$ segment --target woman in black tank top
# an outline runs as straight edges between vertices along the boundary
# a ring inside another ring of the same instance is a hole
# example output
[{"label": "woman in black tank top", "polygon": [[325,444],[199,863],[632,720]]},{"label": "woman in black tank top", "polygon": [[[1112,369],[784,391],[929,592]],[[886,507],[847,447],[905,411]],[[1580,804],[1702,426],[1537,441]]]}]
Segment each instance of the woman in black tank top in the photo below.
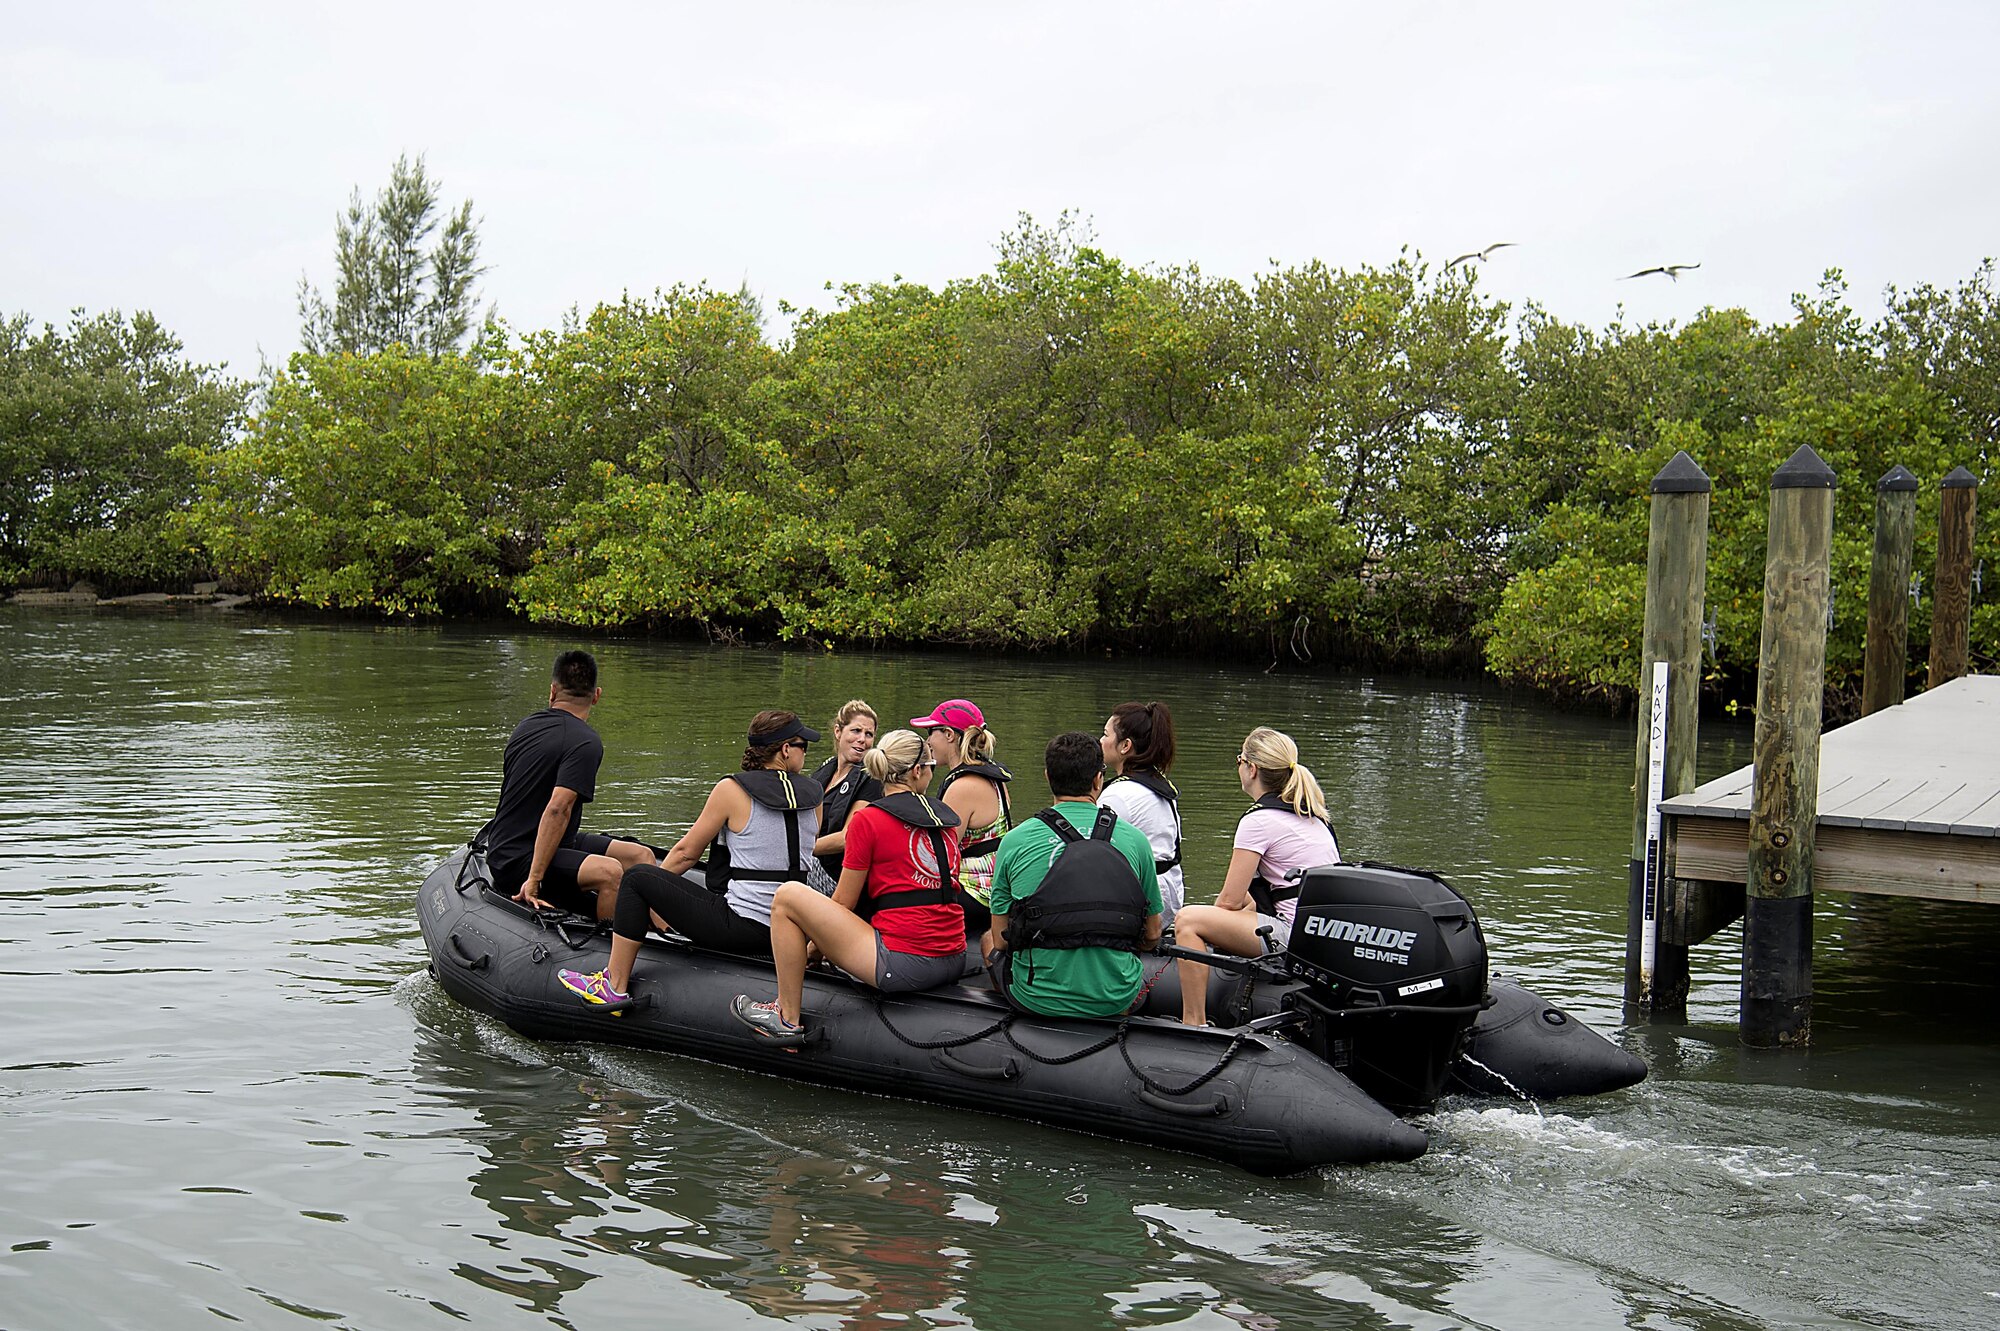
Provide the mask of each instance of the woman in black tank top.
[{"label": "woman in black tank top", "polygon": [[883,797],[882,784],[867,773],[862,760],[874,741],[878,724],[877,714],[864,700],[854,699],[843,705],[835,716],[831,730],[835,753],[812,774],[823,790],[819,833],[813,851],[831,878],[837,881],[840,874],[846,827],[854,813]]}]

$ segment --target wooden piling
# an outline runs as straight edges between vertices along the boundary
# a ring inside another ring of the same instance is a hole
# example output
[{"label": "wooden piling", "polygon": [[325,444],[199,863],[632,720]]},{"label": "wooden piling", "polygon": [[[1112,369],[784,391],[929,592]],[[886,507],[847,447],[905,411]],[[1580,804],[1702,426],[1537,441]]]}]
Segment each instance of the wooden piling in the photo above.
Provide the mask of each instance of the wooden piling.
[{"label": "wooden piling", "polygon": [[1976,512],[1977,477],[1960,465],[1941,481],[1938,541],[1933,590],[1932,634],[1927,687],[1932,688],[1968,673],[1969,666],[1970,599]]},{"label": "wooden piling", "polygon": [[1772,477],[1759,668],[1741,982],[1741,1037],[1753,1047],[1802,1047],[1810,1039],[1813,872],[1835,474],[1809,446],[1801,446]]},{"label": "wooden piling", "polygon": [[[1633,849],[1628,876],[1628,918],[1625,999],[1660,1013],[1683,1011],[1688,989],[1688,948],[1659,938],[1667,893],[1653,793],[1665,799],[1694,788],[1707,532],[1712,484],[1706,474],[1685,451],[1677,453],[1652,480],[1646,593],[1642,645]],[[1667,667],[1664,716],[1654,714],[1656,662]],[[1663,767],[1656,782],[1651,768],[1658,749]]]},{"label": "wooden piling", "polygon": [[1909,613],[1909,585],[1913,562],[1917,478],[1899,463],[1878,480],[1870,583],[1861,713],[1867,715],[1902,702],[1908,673],[1907,636]]}]

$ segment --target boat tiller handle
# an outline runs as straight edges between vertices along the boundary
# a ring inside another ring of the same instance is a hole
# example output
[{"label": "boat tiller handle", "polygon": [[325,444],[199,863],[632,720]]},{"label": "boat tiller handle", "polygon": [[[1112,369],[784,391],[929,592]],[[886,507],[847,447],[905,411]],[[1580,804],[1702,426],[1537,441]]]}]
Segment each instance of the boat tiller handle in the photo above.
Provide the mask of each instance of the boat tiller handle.
[{"label": "boat tiller handle", "polygon": [[1220,1117],[1230,1112],[1230,1104],[1227,1096],[1217,1096],[1211,1099],[1194,1101],[1161,1095],[1144,1086],[1137,1091],[1137,1097],[1148,1106],[1163,1112],[1185,1117]]},{"label": "boat tiller handle", "polygon": [[971,1077],[988,1080],[1013,1080],[1020,1076],[1020,1064],[1010,1056],[997,1066],[990,1066],[973,1063],[959,1057],[950,1049],[938,1050],[940,1062],[950,1070]]},{"label": "boat tiller handle", "polygon": [[488,969],[491,959],[490,955],[481,954],[476,957],[467,950],[456,933],[451,933],[447,940],[449,948],[455,958],[463,968],[476,971]]}]

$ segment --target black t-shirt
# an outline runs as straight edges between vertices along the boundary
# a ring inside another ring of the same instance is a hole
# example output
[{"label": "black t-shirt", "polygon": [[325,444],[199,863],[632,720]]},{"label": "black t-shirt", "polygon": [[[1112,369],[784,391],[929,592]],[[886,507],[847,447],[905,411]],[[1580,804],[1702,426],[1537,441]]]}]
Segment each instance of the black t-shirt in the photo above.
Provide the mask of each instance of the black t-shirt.
[{"label": "black t-shirt", "polygon": [[602,741],[591,726],[568,712],[549,707],[528,717],[516,727],[506,747],[503,762],[503,783],[497,811],[487,830],[489,863],[499,865],[531,858],[540,821],[556,786],[574,789],[579,797],[564,835],[565,843],[578,832],[583,804],[593,800],[595,778],[603,756]]}]

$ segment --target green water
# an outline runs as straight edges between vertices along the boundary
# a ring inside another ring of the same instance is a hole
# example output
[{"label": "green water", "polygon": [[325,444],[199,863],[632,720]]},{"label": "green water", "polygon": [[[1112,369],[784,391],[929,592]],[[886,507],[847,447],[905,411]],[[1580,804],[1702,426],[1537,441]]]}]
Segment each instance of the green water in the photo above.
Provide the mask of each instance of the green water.
[{"label": "green water", "polygon": [[[1273,1182],[1183,1158],[968,1113],[824,1092],[665,1056],[527,1041],[445,999],[425,973],[411,902],[420,875],[490,814],[503,738],[541,699],[556,638],[512,631],[378,630],[214,617],[60,616],[0,610],[7,734],[0,791],[0,1328],[279,1326],[754,1326],[781,1317],[809,1326],[1566,1327],[1987,1327],[2000,1320],[2000,1040],[1992,1034],[2000,912],[1822,900],[1814,1051],[1754,1057],[1736,1047],[1734,932],[1699,950],[1690,1025],[1622,1028],[1618,998],[1633,745],[1628,726],[1450,684],[1176,663],[790,653],[603,641],[605,766],[586,825],[674,836],[736,755],[749,713],[772,704],[823,717],[852,695],[901,720],[950,695],[980,702],[1029,793],[1049,733],[1097,726],[1117,701],[1165,698],[1181,721],[1191,897],[1213,895],[1240,804],[1230,759],[1253,724],[1286,728],[1326,787],[1346,853],[1440,870],[1479,906],[1498,966],[1635,1047],[1655,1069],[1641,1088],[1547,1108],[1452,1102],[1422,1121],[1434,1145],[1422,1161]],[[1747,762],[1747,735],[1709,726],[1702,776]]]}]

